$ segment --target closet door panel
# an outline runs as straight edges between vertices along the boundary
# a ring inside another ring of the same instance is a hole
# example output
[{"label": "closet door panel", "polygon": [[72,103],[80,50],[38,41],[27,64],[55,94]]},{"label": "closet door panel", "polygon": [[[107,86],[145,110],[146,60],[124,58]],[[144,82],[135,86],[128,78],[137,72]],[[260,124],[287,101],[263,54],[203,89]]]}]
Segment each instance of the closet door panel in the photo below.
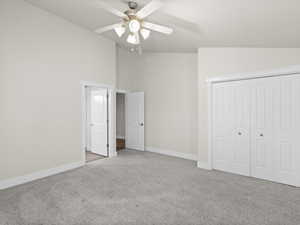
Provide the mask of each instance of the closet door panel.
[{"label": "closet door panel", "polygon": [[233,153],[233,157],[231,160],[231,168],[232,172],[248,176],[250,175],[250,115],[250,87],[248,81],[239,81],[234,83],[234,115],[233,113],[234,118],[233,123],[234,121],[233,133],[234,131],[233,147],[232,149]]},{"label": "closet door panel", "polygon": [[226,171],[230,171],[230,163],[232,156],[232,143],[233,135],[232,137],[233,123],[233,88],[231,84],[223,83],[218,84],[214,84],[213,89],[213,106],[212,104],[213,112],[213,142],[212,146],[213,150],[213,165],[214,169]]},{"label": "closet door panel", "polygon": [[276,153],[274,156],[274,163],[276,167],[275,172],[275,181],[292,185],[300,186],[300,180],[299,182],[300,172],[300,147],[299,143],[300,125],[299,121],[300,113],[300,75],[295,75],[291,76],[287,76],[281,77],[276,78],[277,84],[277,96],[278,102],[276,110],[276,138],[273,139],[276,144]]},{"label": "closet door panel", "polygon": [[213,139],[214,137],[213,146],[213,162],[214,168],[220,170],[248,176],[250,174],[249,151],[250,151],[249,144],[249,120],[250,116],[249,109],[250,102],[249,99],[249,87],[245,81],[234,81],[236,82],[231,82],[219,84],[215,84],[213,88]]},{"label": "closet door panel", "polygon": [[274,140],[275,135],[274,130],[274,105],[276,105],[276,88],[275,81],[269,78],[259,79],[251,80],[251,148],[251,175],[255,177],[263,179],[274,180],[274,166],[273,159],[275,145]]}]

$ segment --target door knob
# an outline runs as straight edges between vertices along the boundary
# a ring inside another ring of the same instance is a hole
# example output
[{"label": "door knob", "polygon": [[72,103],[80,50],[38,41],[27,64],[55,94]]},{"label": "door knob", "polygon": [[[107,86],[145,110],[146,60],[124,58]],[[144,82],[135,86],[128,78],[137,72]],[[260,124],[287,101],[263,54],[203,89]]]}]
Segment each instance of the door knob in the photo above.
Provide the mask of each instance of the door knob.
[{"label": "door knob", "polygon": [[261,137],[265,136],[261,133],[260,136]]},{"label": "door knob", "polygon": [[238,132],[238,135],[242,135],[242,133],[240,132]]},{"label": "door knob", "polygon": [[140,126],[144,126],[144,123],[140,123]]}]

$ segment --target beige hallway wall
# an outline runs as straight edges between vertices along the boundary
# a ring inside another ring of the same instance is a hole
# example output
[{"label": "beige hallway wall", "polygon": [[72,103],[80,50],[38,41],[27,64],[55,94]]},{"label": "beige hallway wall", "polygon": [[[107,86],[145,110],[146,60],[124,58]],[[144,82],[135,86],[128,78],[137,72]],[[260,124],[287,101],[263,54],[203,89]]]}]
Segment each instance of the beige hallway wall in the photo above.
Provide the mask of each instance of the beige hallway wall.
[{"label": "beige hallway wall", "polygon": [[197,154],[197,54],[189,53],[144,53],[141,56],[120,50],[118,61],[118,88],[134,91],[141,91],[145,92],[145,142],[146,148],[152,148],[187,154],[196,158]]},{"label": "beige hallway wall", "polygon": [[300,48],[225,48],[199,48],[198,53],[198,104],[199,132],[198,136],[199,148],[199,161],[205,163],[207,162],[208,152],[208,131],[207,124],[208,116],[207,108],[208,104],[207,97],[206,79],[211,77],[222,76],[233,74],[269,70],[293,65],[300,64]]},{"label": "beige hallway wall", "polygon": [[83,156],[81,148],[81,90],[80,81],[90,81],[112,85],[116,84],[116,59],[114,42],[98,37],[91,32],[74,25],[56,16],[35,7],[21,0],[0,0],[0,117],[0,149],[1,153],[0,162],[0,180],[11,178],[83,160]]}]

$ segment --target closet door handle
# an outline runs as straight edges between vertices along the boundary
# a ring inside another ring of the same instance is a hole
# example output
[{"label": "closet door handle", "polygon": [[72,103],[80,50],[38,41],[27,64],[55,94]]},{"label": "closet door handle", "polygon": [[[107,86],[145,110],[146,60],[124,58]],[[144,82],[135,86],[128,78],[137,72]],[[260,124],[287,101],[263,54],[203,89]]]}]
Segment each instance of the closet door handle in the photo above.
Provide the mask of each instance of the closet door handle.
[{"label": "closet door handle", "polygon": [[242,133],[240,132],[238,132],[238,135],[242,135]]},{"label": "closet door handle", "polygon": [[262,133],[261,132],[260,137],[263,137],[265,135]]}]

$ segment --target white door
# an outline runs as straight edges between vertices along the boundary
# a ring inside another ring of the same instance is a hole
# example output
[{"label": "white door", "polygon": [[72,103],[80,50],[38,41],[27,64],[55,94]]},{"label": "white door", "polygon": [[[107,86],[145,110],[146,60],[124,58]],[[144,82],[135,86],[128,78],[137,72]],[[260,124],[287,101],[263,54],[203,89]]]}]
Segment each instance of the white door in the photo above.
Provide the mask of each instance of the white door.
[{"label": "white door", "polygon": [[250,89],[248,83],[244,81],[237,81],[234,82],[215,84],[213,90],[213,167],[216,169],[248,176],[250,175],[250,149],[249,145],[250,139]]},{"label": "white door", "polygon": [[92,88],[90,91],[90,144],[91,152],[101,155],[106,156],[108,156],[108,149],[107,145],[108,135],[107,128],[108,114],[107,93],[107,89],[96,88]]},{"label": "white door", "polygon": [[300,75],[294,75],[292,76],[288,76],[273,78],[272,79],[276,80],[276,93],[274,93],[277,104],[274,105],[274,117],[276,122],[275,124],[276,136],[273,141],[275,145],[273,157],[273,162],[275,166],[273,177],[275,181],[292,185],[300,186],[300,142],[299,138],[300,130],[300,104],[299,100],[300,96]]},{"label": "white door", "polygon": [[126,99],[125,103],[126,111],[126,148],[131,149],[140,150],[144,151],[144,93],[142,92],[138,92],[134,93],[127,93],[125,99]]},{"label": "white door", "polygon": [[233,117],[234,115],[233,124],[234,122],[233,131],[233,143],[232,145],[233,157],[231,161],[231,171],[235,173],[243,175],[250,176],[250,102],[250,86],[248,81],[234,81],[233,105]]},{"label": "white door", "polygon": [[263,78],[259,79],[255,79],[250,81],[252,86],[251,93],[251,110],[251,156],[251,173],[253,177],[270,180],[274,180],[275,167],[274,158],[275,151],[276,145],[275,141],[276,137],[276,133],[275,131],[277,122],[274,115],[276,109],[275,107],[278,102],[276,95],[277,90],[275,82],[273,78]]},{"label": "white door", "polygon": [[231,172],[231,166],[230,162],[232,157],[233,129],[233,87],[231,83],[220,83],[218,84],[214,84],[213,89],[213,106],[212,104],[213,112],[213,164],[213,168],[219,170]]},{"label": "white door", "polygon": [[213,85],[212,99],[213,137],[213,141],[212,145],[213,151],[213,168],[225,171],[292,185],[300,186],[300,140],[299,136],[300,132],[300,75],[287,76],[253,79],[245,81],[217,83]]}]

